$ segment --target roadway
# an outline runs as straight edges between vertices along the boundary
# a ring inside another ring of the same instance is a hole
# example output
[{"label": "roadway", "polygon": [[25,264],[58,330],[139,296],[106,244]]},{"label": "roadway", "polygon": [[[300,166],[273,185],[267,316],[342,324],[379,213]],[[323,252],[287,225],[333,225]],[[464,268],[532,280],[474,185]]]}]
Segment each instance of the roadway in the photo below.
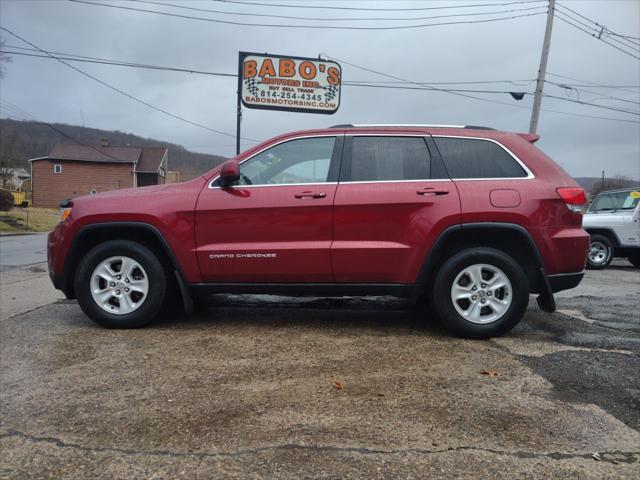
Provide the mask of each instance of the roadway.
[{"label": "roadway", "polygon": [[27,266],[36,264],[46,262],[46,243],[47,233],[39,234],[13,235],[4,235],[0,236],[0,271],[4,271],[8,269]]}]

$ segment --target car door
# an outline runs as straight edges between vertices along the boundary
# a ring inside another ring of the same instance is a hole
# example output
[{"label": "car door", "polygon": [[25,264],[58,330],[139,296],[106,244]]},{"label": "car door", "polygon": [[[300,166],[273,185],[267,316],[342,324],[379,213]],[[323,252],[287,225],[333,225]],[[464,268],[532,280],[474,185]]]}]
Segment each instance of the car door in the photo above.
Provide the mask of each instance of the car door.
[{"label": "car door", "polygon": [[622,199],[622,205],[621,210],[623,217],[624,225],[620,235],[620,240],[625,247],[640,247],[640,192],[636,191],[631,191],[627,192],[627,196]]},{"label": "car door", "polygon": [[334,240],[330,251],[336,282],[355,283],[414,283],[426,255],[438,234],[447,226],[459,223],[460,207],[456,186],[449,179],[431,139],[425,135],[363,135],[345,135],[345,146],[339,183],[334,204]]},{"label": "car door", "polygon": [[240,180],[230,187],[221,188],[215,179],[200,194],[196,209],[196,250],[202,277],[205,282],[232,282],[249,283],[272,282],[332,282],[333,278],[330,259],[330,247],[332,239],[332,206],[337,185],[337,175],[342,147],[342,135],[327,135],[284,140],[257,153],[240,164]]}]

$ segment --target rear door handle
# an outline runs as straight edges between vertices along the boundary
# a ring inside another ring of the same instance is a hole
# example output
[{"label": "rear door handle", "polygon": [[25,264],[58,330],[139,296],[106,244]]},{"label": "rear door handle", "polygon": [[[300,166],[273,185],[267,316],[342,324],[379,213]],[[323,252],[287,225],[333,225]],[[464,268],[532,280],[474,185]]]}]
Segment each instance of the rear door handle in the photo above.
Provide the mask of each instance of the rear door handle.
[{"label": "rear door handle", "polygon": [[304,198],[324,198],[326,197],[326,193],[322,192],[304,191],[305,192],[297,193],[295,194],[295,198],[301,199]]},{"label": "rear door handle", "polygon": [[424,187],[426,188],[419,189],[416,194],[423,195],[429,194],[440,195],[445,195],[449,193],[449,189],[436,187]]}]

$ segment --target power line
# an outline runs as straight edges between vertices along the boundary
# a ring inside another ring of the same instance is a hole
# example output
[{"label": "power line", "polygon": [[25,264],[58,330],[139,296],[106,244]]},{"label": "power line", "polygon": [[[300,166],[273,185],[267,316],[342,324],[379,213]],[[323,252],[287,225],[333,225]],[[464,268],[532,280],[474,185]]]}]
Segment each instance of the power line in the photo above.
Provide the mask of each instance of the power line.
[{"label": "power line", "polygon": [[547,94],[543,94],[544,97],[552,98],[569,102],[576,103],[593,107],[608,110],[617,111],[634,115],[640,116],[640,112],[633,111],[620,108],[613,107],[595,104],[579,100],[563,97]]},{"label": "power line", "polygon": [[[171,3],[148,0],[129,0],[134,2],[182,9],[186,10],[228,15],[271,18],[318,21],[410,21],[427,20],[443,18],[475,16],[501,14],[515,12],[529,11],[546,7],[543,5],[538,5],[533,7],[510,9],[492,12],[484,12],[462,13],[432,16],[422,17],[386,17],[382,18],[378,17],[373,18],[361,17],[339,18],[315,17],[305,17],[285,15],[264,14],[252,12],[232,12],[202,8],[193,7]],[[456,8],[455,7],[445,7],[447,8]]]},{"label": "power line", "polygon": [[388,12],[393,11],[422,11],[455,8],[486,7],[484,6],[503,6],[517,4],[535,3],[542,0],[514,1],[498,4],[453,5],[449,6],[427,7],[383,8],[361,7],[327,6],[303,5],[279,4],[232,0],[210,0],[216,2],[230,4],[247,5],[304,9],[321,9],[359,11],[384,11]]},{"label": "power line", "polygon": [[[557,16],[558,19],[591,36],[596,37],[596,36],[583,28],[565,19],[561,16]],[[613,47],[614,48],[634,58],[640,60],[640,57],[633,54],[601,39],[600,39],[602,42]]]},{"label": "power line", "polygon": [[[50,53],[4,27],[0,26],[0,29],[6,32],[43,53],[57,60],[61,63],[81,74],[93,80],[114,91],[150,108],[166,115],[197,127],[219,134],[235,138],[235,135],[205,126],[201,124],[192,121],[151,104],[132,95],[82,70]],[[257,140],[246,138],[245,140],[257,141]]]},{"label": "power line", "polygon": [[[393,79],[395,81],[378,81],[344,82],[345,86],[394,88],[393,84],[412,84],[422,88],[415,88],[396,86],[397,89],[408,89],[437,91],[442,92],[491,103],[495,103],[516,108],[523,108],[528,109],[528,107],[500,101],[469,95],[469,93],[498,93],[503,94],[511,92],[506,91],[502,91],[451,89],[433,87],[434,83],[418,82],[407,80],[353,64],[342,60],[336,59],[339,62],[373,73]],[[114,65],[143,68],[152,68],[160,70],[178,71],[182,72],[219,75],[229,77],[237,77],[237,74],[231,74],[199,71],[190,69],[181,69],[173,67],[167,67],[153,66],[142,64],[136,64],[129,62],[121,62],[113,60],[102,59],[93,61],[89,59],[99,59],[99,57],[78,56],[82,59],[70,58],[71,54],[62,54],[70,57],[60,57],[72,61],[85,61],[93,63],[104,63]],[[546,111],[561,114],[615,121],[638,123],[630,120],[581,114],[575,113],[544,109]],[[586,102],[580,102],[570,99],[552,96],[552,98],[576,102],[595,107],[635,114],[635,112],[603,106]],[[50,53],[43,50],[36,46],[31,51],[43,52],[47,55],[32,55],[41,58],[47,58],[62,61]],[[498,81],[458,82],[446,83],[442,82],[439,84],[457,84],[514,82],[507,80],[502,80]],[[559,75],[553,74],[549,72],[549,75],[585,82],[585,81]],[[4,28],[0,27],[4,30],[22,40],[26,41]],[[64,62],[61,62],[77,71],[78,70]],[[8,52],[14,54],[23,54],[20,52]],[[602,86],[595,83],[594,86]],[[27,47],[16,47],[25,49]],[[532,80],[521,80],[530,82]],[[209,129],[208,127],[201,126],[204,128]],[[526,95],[531,93],[524,92]],[[233,135],[226,134],[228,137]],[[97,81],[102,82],[99,78]]]},{"label": "power line", "polygon": [[[544,82],[566,90],[574,90],[578,92],[585,92],[599,97],[599,99],[607,99],[619,101],[640,105],[640,102],[628,99],[620,98],[621,97],[608,96],[602,97],[602,93],[592,91],[582,87],[579,89],[572,85],[564,84],[546,80]],[[592,102],[596,100],[591,100]]]},{"label": "power line", "polygon": [[[577,103],[597,108],[609,110],[638,115],[640,114],[629,110],[595,104],[588,102],[546,94],[542,95],[546,97]],[[413,86],[385,85],[351,83],[346,86],[368,87],[371,88],[408,90],[432,90],[434,89],[423,86]],[[455,93],[459,92],[464,93],[504,94],[508,94],[512,93],[508,91],[490,90],[475,90],[453,89],[440,90],[449,93]],[[530,92],[521,92],[527,95],[534,95]]]},{"label": "power line", "polygon": [[[603,42],[606,43],[605,38],[614,42],[622,46],[623,47],[630,48],[635,51],[639,49],[640,46],[624,38],[612,38],[611,34],[613,33],[604,26],[596,22],[587,19],[587,23],[569,12],[575,12],[575,11],[561,5],[560,4],[561,9],[557,11],[568,19],[587,29],[586,33]],[[586,18],[583,15],[577,14],[579,17]]]},{"label": "power line", "polygon": [[[507,83],[517,86],[527,86],[536,80],[534,79],[522,79],[520,80],[495,80],[473,81],[451,82],[444,82],[422,81],[417,83],[427,83],[430,85],[456,85],[479,84],[484,84]],[[343,85],[346,85],[354,83],[371,84],[401,84],[407,82],[395,81],[381,81],[359,80],[352,80],[350,81],[342,81]],[[518,85],[518,82],[525,84],[523,85]]]},{"label": "power line", "polygon": [[[56,51],[48,51],[66,60],[129,67],[171,71],[224,77],[237,78],[237,73],[226,73],[206,71],[188,68],[155,65],[103,58]],[[447,82],[421,82],[433,85],[454,85],[508,83],[518,86],[527,86],[525,85],[518,85],[519,82],[529,84],[535,80],[530,79],[518,79],[514,80],[494,80]],[[344,81],[343,85],[355,83],[392,84],[405,83],[398,81],[384,81],[355,80],[351,81]],[[55,59],[47,55],[36,54],[2,50],[0,53],[5,53],[13,55],[22,55],[53,60]],[[37,49],[12,45],[4,45],[8,48],[33,52],[40,52]]]},{"label": "power line", "polygon": [[[631,40],[636,40],[640,41],[640,37],[637,37],[626,35],[617,34],[598,22],[595,21],[564,5],[559,4],[560,7],[568,11],[597,26],[604,34],[605,32],[609,35],[613,35],[624,39]],[[639,45],[634,42],[630,42],[634,45]]]},{"label": "power line", "polygon": [[396,80],[406,84],[411,84],[423,87],[429,90],[438,91],[451,94],[474,99],[492,103],[504,104],[518,108],[528,108],[504,102],[477,97],[460,92],[452,92],[448,89],[434,87],[428,84],[416,82],[378,71],[365,67],[360,66],[340,59],[334,58],[333,60],[337,61],[343,64],[351,66],[358,69],[379,75]]},{"label": "power line", "polygon": [[[396,85],[367,83],[350,82],[342,84],[346,86],[365,87],[370,88],[391,89],[414,90],[433,90],[430,88],[424,87],[412,87]],[[450,93],[456,92],[469,93],[500,94],[509,94],[509,91],[497,90],[484,90],[462,89],[440,89],[443,91]],[[525,92],[526,95],[531,93]]]},{"label": "power line", "polygon": [[623,35],[612,32],[611,33],[611,34],[619,37],[635,40],[640,41],[640,37],[636,36]]},{"label": "power line", "polygon": [[[174,67],[153,65],[144,64],[86,56],[50,51],[55,55],[62,59],[72,61],[109,65],[156,70],[182,72],[187,73],[226,77],[237,78],[237,74],[206,71]],[[2,50],[0,53],[4,53],[14,55],[19,55],[56,60],[48,55],[43,55],[32,53],[18,52],[6,50]],[[40,50],[10,46],[9,48],[26,50],[36,52]]]},{"label": "power line", "polygon": [[[640,51],[636,45],[628,45],[615,38],[605,37],[627,48],[632,48],[632,53],[624,49],[607,41],[602,37],[605,32],[609,33],[611,31],[605,29],[605,27],[564,6],[560,5],[563,10],[558,10],[557,9],[558,19],[589,35],[618,50],[639,60],[640,58],[633,53],[640,53]],[[567,13],[564,10],[571,12],[573,12],[591,23],[594,27]]]},{"label": "power line", "polygon": [[[617,89],[633,93],[637,93],[627,88],[640,88],[640,85],[607,85],[590,81],[553,73],[549,72],[548,71],[548,75],[556,77],[574,81],[581,82],[589,85],[585,85],[585,86],[596,87]],[[573,86],[584,86],[578,84],[573,84]]]},{"label": "power line", "polygon": [[367,30],[377,31],[388,30],[401,30],[450,25],[484,23],[508,20],[526,17],[530,17],[544,14],[545,12],[530,13],[497,18],[473,20],[445,22],[424,24],[408,25],[380,26],[354,26],[316,25],[278,24],[269,24],[247,23],[234,21],[184,15],[174,13],[108,4],[83,0],[67,0],[75,3],[120,9],[139,12],[150,13],[164,16],[203,21],[222,24],[241,26],[274,28],[297,29],[318,29],[341,30],[358,30],[362,31]]},{"label": "power line", "polygon": [[[358,69],[372,73],[408,84],[425,87],[426,90],[434,91],[438,91],[481,101],[509,106],[514,108],[529,109],[529,107],[514,104],[475,96],[460,92],[451,92],[446,89],[437,88],[429,85],[404,79],[399,77],[348,62],[344,60],[334,58],[332,59],[343,64],[351,66]],[[628,123],[640,124],[640,122],[633,120],[617,118],[597,116],[577,113],[560,111],[549,109],[542,109],[542,111],[573,116],[580,117],[591,118]],[[598,107],[603,107],[599,105],[595,105]]]},{"label": "power line", "polygon": [[[230,77],[237,78],[237,74],[217,74],[187,69],[183,69],[171,67],[149,66],[141,64],[133,64],[126,62],[122,62],[111,60],[90,60],[89,57],[79,58],[75,58],[66,54],[59,53],[57,58],[72,61],[91,63],[138,68],[150,68],[156,70],[162,70],[210,75],[222,75],[226,77]],[[356,82],[356,81],[342,82],[346,86],[371,87],[394,88],[391,84],[380,85],[381,82],[369,81]],[[0,50],[0,53],[5,53],[13,55],[20,55],[51,60],[57,60],[47,55],[41,55],[34,53],[17,52],[5,50]],[[483,90],[463,89],[445,89],[450,92],[462,92],[491,93],[508,94],[508,91]],[[444,85],[459,84],[474,84],[497,83],[495,82],[454,82],[452,83],[439,83]],[[395,82],[398,83],[406,83],[404,82]],[[502,81],[510,83],[509,81]]]},{"label": "power line", "polygon": [[[604,41],[603,37],[607,38],[612,41],[626,48],[631,48],[635,51],[640,51],[640,46],[630,41],[625,39],[611,38],[612,32],[605,27],[594,21],[590,21],[587,23],[562,10],[558,11],[569,19],[594,32],[589,31],[588,33],[598,39]],[[569,11],[570,12],[576,12],[566,7],[559,5],[560,7]],[[576,14],[583,18],[587,18],[579,14]]]}]

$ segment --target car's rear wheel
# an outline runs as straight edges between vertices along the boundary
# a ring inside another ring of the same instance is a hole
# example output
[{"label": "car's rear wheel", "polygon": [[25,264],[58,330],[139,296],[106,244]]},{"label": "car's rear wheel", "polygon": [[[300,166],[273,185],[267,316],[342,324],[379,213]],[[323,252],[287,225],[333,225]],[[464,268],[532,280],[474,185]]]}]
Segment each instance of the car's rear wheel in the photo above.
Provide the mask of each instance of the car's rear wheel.
[{"label": "car's rear wheel", "polygon": [[629,255],[628,259],[636,268],[640,268],[640,252],[639,252]]},{"label": "car's rear wheel", "polygon": [[82,260],[76,274],[75,289],[79,305],[87,316],[97,323],[108,328],[134,328],[141,327],[151,322],[158,314],[162,307],[167,286],[166,274],[161,263],[151,250],[135,242],[118,240],[103,243],[93,248]]},{"label": "car's rear wheel", "polygon": [[433,292],[433,301],[438,317],[445,328],[462,337],[480,339],[501,335],[512,329],[522,318],[528,304],[529,293],[527,276],[521,267],[513,258],[501,251],[489,248],[480,247],[461,251],[450,258],[443,264],[436,276]]},{"label": "car's rear wheel", "polygon": [[607,267],[611,262],[613,258],[613,245],[607,237],[595,234],[590,237],[590,244],[587,259],[587,267],[591,269],[602,269]]}]

